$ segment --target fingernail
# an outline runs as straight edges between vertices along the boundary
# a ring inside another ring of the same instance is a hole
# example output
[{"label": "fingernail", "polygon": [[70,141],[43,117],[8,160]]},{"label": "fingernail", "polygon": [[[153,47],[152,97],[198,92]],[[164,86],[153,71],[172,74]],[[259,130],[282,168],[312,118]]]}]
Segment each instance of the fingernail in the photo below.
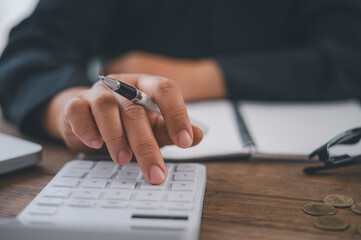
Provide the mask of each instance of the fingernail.
[{"label": "fingernail", "polygon": [[159,184],[163,182],[165,178],[165,175],[163,171],[158,166],[154,165],[153,164],[150,168],[149,173],[149,177],[152,183],[159,183]]},{"label": "fingernail", "polygon": [[118,154],[118,160],[120,164],[125,164],[129,162],[131,158],[131,154],[130,151],[126,150],[122,149],[124,150],[121,150]]},{"label": "fingernail", "polygon": [[98,140],[100,139],[96,140],[93,140],[91,143],[91,147],[94,148],[98,149],[99,148],[102,146],[102,140]]},{"label": "fingernail", "polygon": [[187,147],[191,146],[192,142],[192,140],[190,134],[185,130],[181,130],[178,134],[178,143],[183,147]]}]

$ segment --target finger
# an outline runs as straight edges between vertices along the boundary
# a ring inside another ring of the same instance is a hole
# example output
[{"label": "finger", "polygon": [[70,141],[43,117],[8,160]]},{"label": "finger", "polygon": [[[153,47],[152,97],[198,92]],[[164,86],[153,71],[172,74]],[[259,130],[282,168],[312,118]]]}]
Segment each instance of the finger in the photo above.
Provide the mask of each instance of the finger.
[{"label": "finger", "polygon": [[151,127],[149,121],[147,114],[145,110],[142,106],[135,104],[123,98],[120,98],[121,104],[121,115],[126,133],[128,138],[129,143],[132,149],[145,178],[152,184],[160,184],[165,181],[166,175],[166,168],[162,157],[159,148],[158,144],[155,138]]},{"label": "finger", "polygon": [[[169,136],[166,127],[164,123],[164,119],[158,115],[152,117],[151,120],[153,132],[158,142],[158,145],[161,147],[165,145],[171,145],[174,143],[173,142]],[[195,146],[199,144],[203,137],[203,133],[201,129],[195,126],[192,126],[193,133],[194,137],[193,142],[191,146]]]},{"label": "finger", "polygon": [[197,145],[202,141],[203,137],[203,133],[201,129],[195,126],[192,126],[192,130],[193,130],[194,137],[193,141],[192,146],[196,146]]},{"label": "finger", "polygon": [[93,118],[91,114],[89,105],[86,101],[78,97],[74,97],[66,105],[64,109],[64,120],[70,127],[73,134],[83,143],[87,146],[91,148],[98,149],[102,147],[103,141],[97,128]]},{"label": "finger", "polygon": [[114,93],[109,90],[103,83],[99,82],[94,85],[91,90],[82,96],[84,98],[90,103],[92,113],[94,118],[103,140],[106,144],[110,155],[114,162],[122,165],[127,163],[131,160],[132,156],[132,152],[130,149],[128,142],[127,137],[123,128],[122,122],[120,117],[119,104],[116,97]]},{"label": "finger", "polygon": [[175,82],[165,78],[154,77],[150,76],[140,77],[138,84],[140,88],[149,89],[150,82],[153,81],[152,87],[150,93],[150,94],[158,105],[162,113],[169,136],[175,144],[183,148],[191,146],[193,142],[193,131],[183,99],[182,95]]},{"label": "finger", "polygon": [[173,143],[183,148],[191,146],[193,142],[193,131],[181,93],[176,84],[172,81],[166,78],[143,75],[129,74],[120,74],[118,75],[111,75],[110,77],[116,78],[140,89],[148,94],[158,105],[162,113],[169,136],[172,140]]}]

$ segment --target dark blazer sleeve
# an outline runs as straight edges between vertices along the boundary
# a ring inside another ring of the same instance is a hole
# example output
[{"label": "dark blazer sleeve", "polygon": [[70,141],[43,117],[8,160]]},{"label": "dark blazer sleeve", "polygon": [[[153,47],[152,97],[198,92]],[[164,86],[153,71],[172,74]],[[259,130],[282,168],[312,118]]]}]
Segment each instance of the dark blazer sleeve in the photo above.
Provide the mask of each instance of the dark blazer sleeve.
[{"label": "dark blazer sleeve", "polygon": [[86,86],[90,85],[86,72],[86,65],[93,56],[100,52],[103,45],[103,36],[107,36],[110,28],[110,17],[112,1],[84,0],[71,1],[53,0],[40,0],[33,14],[22,22],[11,31],[8,44],[0,59],[0,102],[5,118],[15,123],[25,133],[31,135],[37,135],[41,132],[39,114],[42,105],[57,93],[64,89],[74,86]]},{"label": "dark blazer sleeve", "polygon": [[312,0],[313,1],[299,1],[290,15],[288,30],[291,44],[287,47],[266,52],[253,53],[245,55],[229,56],[223,56],[216,58],[224,74],[230,98],[284,100],[318,100],[348,98],[361,98],[361,2],[357,0],[353,1]]}]

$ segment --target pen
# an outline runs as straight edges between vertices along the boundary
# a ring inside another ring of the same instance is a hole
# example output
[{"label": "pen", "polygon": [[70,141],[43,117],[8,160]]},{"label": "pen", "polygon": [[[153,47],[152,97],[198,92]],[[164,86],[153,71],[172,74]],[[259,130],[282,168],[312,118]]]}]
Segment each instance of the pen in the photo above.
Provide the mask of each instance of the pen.
[{"label": "pen", "polygon": [[[136,88],[122,82],[116,79],[111,78],[103,76],[99,76],[98,78],[108,87],[115,92],[135,103],[141,105],[147,109],[161,115],[161,112],[158,106],[148,95]],[[200,128],[205,136],[208,127],[198,121],[191,118],[190,117],[191,124]]]},{"label": "pen", "polygon": [[116,79],[111,78],[103,76],[99,76],[99,80],[100,80],[107,86],[112,90],[117,93],[131,101],[137,104],[141,105],[147,109],[156,113],[161,114],[160,110],[156,103],[146,94],[138,89],[122,82]]}]

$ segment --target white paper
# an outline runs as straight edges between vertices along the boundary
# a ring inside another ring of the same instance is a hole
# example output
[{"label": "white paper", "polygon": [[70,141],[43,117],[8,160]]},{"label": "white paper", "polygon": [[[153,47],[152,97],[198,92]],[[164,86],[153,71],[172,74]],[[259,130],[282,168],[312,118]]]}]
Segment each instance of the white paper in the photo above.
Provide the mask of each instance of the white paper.
[{"label": "white paper", "polygon": [[217,101],[211,101],[187,104],[188,114],[194,119],[206,125],[207,131],[203,139],[199,145],[185,149],[180,148],[176,146],[166,146],[161,149],[162,154],[165,159],[179,160],[222,156],[230,156],[234,155],[247,154],[247,150],[243,148],[234,111],[230,102],[226,100],[221,100]]},{"label": "white paper", "polygon": [[[292,155],[308,155],[314,150],[328,141],[332,138],[346,130],[357,127],[361,127],[361,107],[359,102],[355,100],[344,101],[317,103],[276,103],[254,102],[243,102],[239,105],[239,109],[243,117],[247,127],[256,145],[256,151],[263,154]],[[348,153],[352,155],[357,154],[361,154],[361,142],[360,144],[343,147],[336,147],[333,153],[338,154]]]}]

